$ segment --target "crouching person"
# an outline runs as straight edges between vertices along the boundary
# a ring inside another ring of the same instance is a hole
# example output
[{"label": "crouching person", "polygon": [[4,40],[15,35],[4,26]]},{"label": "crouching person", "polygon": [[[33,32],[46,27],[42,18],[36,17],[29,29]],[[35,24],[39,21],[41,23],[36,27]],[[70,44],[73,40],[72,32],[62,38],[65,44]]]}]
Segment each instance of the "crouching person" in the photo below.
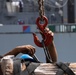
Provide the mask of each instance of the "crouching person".
[{"label": "crouching person", "polygon": [[[27,54],[22,54],[24,55],[20,56],[20,58],[14,58],[14,56],[12,55],[8,55],[2,58],[1,61],[1,67],[3,75],[30,75],[28,74],[32,75],[32,74],[37,67],[38,67],[40,63],[36,63],[38,62],[31,57],[31,56]],[[2,75],[2,74],[1,73],[1,75]]]},{"label": "crouching person", "polygon": [[[4,57],[1,59],[1,67],[3,75],[13,75],[13,62],[12,57],[14,56],[10,55],[12,56],[9,55]],[[2,74],[1,73],[1,75],[2,75]]]}]

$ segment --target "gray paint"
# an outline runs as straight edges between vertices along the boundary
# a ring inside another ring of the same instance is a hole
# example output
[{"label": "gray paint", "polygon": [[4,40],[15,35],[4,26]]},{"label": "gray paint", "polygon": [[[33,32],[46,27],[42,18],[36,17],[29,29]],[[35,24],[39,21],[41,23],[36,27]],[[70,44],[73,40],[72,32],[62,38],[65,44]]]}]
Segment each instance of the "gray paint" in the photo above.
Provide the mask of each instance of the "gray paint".
[{"label": "gray paint", "polygon": [[75,24],[76,22],[76,0],[75,1],[75,9],[74,7],[75,11]]},{"label": "gray paint", "polygon": [[[67,16],[68,18],[67,11],[68,13],[67,8],[67,3],[63,8],[63,23],[68,23],[68,19]],[[63,0],[63,3],[67,2],[65,1],[67,0]]]},{"label": "gray paint", "polygon": [[[62,33],[64,34],[60,33],[55,33],[54,37],[54,41],[57,49],[58,55],[58,61],[69,62],[76,62],[76,58],[75,60],[76,54],[76,34],[75,36],[76,33]],[[37,56],[40,60],[41,61],[45,62],[45,56],[42,48],[37,47],[34,43],[33,41],[33,37],[32,34],[6,34],[8,35],[4,34],[0,34],[0,53],[1,55],[11,50],[17,46],[27,44],[25,45],[30,44],[36,47],[36,54]],[[37,36],[41,39],[40,35],[38,33]],[[18,56],[19,57],[21,54],[18,55]]]}]

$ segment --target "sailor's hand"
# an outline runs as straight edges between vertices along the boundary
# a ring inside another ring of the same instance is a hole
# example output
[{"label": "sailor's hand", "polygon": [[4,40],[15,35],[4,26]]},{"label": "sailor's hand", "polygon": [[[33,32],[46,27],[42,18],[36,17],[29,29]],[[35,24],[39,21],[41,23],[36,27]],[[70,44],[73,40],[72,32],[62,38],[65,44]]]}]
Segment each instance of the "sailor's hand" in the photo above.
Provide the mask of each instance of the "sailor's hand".
[{"label": "sailor's hand", "polygon": [[46,36],[43,35],[46,34],[49,36],[50,36],[54,37],[54,33],[48,28],[47,27],[43,30],[45,31],[43,32],[40,31],[40,32],[44,39]]},{"label": "sailor's hand", "polygon": [[16,47],[19,48],[19,52],[25,54],[26,53],[32,56],[35,52],[35,47],[31,45],[24,45]]},{"label": "sailor's hand", "polygon": [[48,28],[46,28],[44,29],[45,33],[46,33],[51,36],[54,36],[54,33]]}]

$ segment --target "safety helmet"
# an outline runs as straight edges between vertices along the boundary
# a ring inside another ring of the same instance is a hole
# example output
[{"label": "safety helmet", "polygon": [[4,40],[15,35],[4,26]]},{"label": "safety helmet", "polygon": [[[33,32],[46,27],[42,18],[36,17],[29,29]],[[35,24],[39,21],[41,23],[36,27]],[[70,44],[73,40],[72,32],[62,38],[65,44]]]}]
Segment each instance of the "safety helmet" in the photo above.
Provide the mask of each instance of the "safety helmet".
[{"label": "safety helmet", "polygon": [[31,58],[31,56],[27,54],[24,54],[20,56],[20,58],[26,61],[30,61],[34,62],[36,60],[34,60],[32,56]]}]

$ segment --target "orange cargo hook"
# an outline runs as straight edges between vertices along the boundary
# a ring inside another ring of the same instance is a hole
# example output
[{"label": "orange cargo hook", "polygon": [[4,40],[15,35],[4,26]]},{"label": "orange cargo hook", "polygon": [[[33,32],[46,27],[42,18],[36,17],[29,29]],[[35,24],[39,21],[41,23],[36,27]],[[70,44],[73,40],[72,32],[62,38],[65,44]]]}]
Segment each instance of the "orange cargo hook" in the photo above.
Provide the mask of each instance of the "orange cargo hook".
[{"label": "orange cargo hook", "polygon": [[[48,19],[44,16],[43,15],[43,20],[46,22],[44,24],[40,24],[40,22],[41,18],[39,17],[37,18],[36,23],[39,29],[43,34],[45,38],[43,38],[45,46],[48,46],[51,42],[53,38],[52,36],[44,32],[44,30],[48,23]],[[39,39],[35,33],[34,34],[33,32],[34,42],[38,47],[43,47],[43,45],[41,41],[39,41]]]},{"label": "orange cargo hook", "polygon": [[40,22],[41,18],[39,17],[37,18],[36,23],[39,29],[39,30],[44,31],[44,30],[48,23],[48,20],[46,16],[43,16],[43,20],[45,23],[44,24],[40,24]]},{"label": "orange cargo hook", "polygon": [[[44,43],[46,47],[47,46],[52,42],[53,38],[53,36],[46,34],[45,35]],[[35,44],[39,47],[43,47],[42,41],[39,41],[39,39],[35,33],[33,33],[34,41]]]}]

